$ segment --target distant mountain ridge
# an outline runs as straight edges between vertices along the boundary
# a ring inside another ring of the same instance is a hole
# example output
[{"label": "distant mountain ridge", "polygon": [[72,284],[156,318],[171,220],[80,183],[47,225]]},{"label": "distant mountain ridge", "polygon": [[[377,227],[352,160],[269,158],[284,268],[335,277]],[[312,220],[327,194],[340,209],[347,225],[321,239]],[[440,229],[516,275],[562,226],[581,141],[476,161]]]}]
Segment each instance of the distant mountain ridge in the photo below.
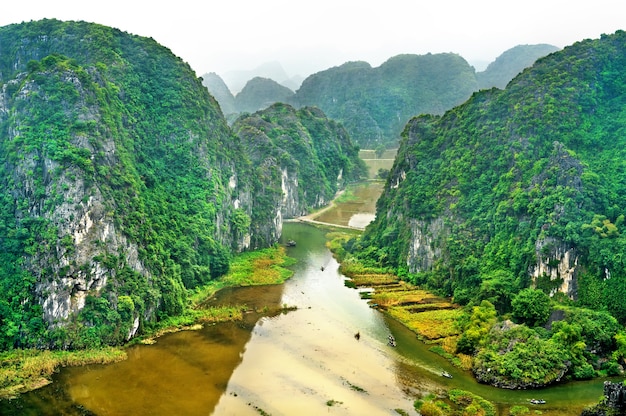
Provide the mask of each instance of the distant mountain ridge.
[{"label": "distant mountain ridge", "polygon": [[536,45],[518,45],[506,51],[496,58],[494,62],[490,63],[484,71],[476,73],[480,89],[486,89],[494,87],[502,89],[518,74],[525,68],[532,66],[536,60],[560,49],[556,46],[545,44],[538,44]]},{"label": "distant mountain ridge", "polygon": [[[482,72],[476,72],[460,55],[452,54],[400,55],[392,57],[376,69],[366,62],[349,62],[311,75],[304,80],[294,94],[279,92],[281,85],[273,78],[274,86],[266,80],[262,88],[258,77],[251,79],[235,98],[235,113],[229,113],[228,118],[233,121],[237,114],[265,109],[274,102],[281,101],[296,106],[318,106],[330,117],[343,123],[354,141],[364,148],[396,145],[407,121],[413,116],[424,113],[441,114],[469,98],[474,91],[495,87],[501,88],[516,75],[538,58],[559,49],[550,45],[519,45],[505,52]],[[205,83],[214,96],[223,96],[223,92]],[[223,108],[231,108],[226,95]],[[275,64],[268,67],[276,69]]]},{"label": "distant mountain ridge", "polygon": [[300,75],[289,76],[282,66],[279,62],[268,62],[250,70],[229,71],[221,75],[221,77],[234,95],[238,94],[245,86],[247,82],[256,77],[269,78],[292,90],[296,90],[300,85],[303,79]]},{"label": "distant mountain ridge", "polygon": [[215,98],[218,102],[224,115],[230,115],[238,112],[235,103],[235,98],[222,78],[213,72],[203,75],[202,80],[203,85],[206,86],[209,91]]},{"label": "distant mountain ridge", "polygon": [[237,112],[242,113],[252,113],[259,110],[265,109],[275,103],[288,103],[293,102],[294,92],[288,88],[269,78],[255,77],[246,83],[243,89],[234,97],[234,102]]}]

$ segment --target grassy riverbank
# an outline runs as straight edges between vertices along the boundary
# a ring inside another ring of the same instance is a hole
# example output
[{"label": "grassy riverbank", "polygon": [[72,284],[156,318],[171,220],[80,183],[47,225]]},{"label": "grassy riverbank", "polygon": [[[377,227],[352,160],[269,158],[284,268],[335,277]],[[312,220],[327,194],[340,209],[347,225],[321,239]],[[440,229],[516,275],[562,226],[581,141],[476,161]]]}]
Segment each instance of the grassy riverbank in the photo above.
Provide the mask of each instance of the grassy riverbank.
[{"label": "grassy riverbank", "polygon": [[[183,330],[199,328],[205,323],[241,320],[246,309],[246,305],[234,305],[215,307],[205,307],[205,302],[219,290],[225,287],[274,284],[281,284],[294,273],[287,268],[296,261],[288,257],[284,247],[276,245],[266,249],[241,254],[234,258],[228,274],[188,294],[188,306],[183,314],[160,322],[147,333],[130,342],[129,345],[138,342],[151,343],[156,338],[167,333]],[[30,350],[16,350],[0,353],[0,398],[13,397],[20,393],[38,388],[50,383],[52,375],[61,367],[112,363],[126,359],[125,347],[107,347],[102,349],[70,351]]]},{"label": "grassy riverbank", "polygon": [[0,398],[13,397],[20,393],[41,387],[50,383],[51,376],[61,367],[94,364],[112,363],[126,359],[126,353],[120,348],[107,347],[102,349],[75,351],[63,351],[37,350],[33,349],[8,351],[0,354]]},{"label": "grassy riverbank", "polygon": [[281,284],[291,277],[293,273],[288,267],[294,264],[295,260],[287,256],[284,246],[277,245],[265,249],[242,253],[234,258],[228,273],[219,279],[196,289],[188,295],[189,306],[183,314],[169,318],[159,323],[159,326],[148,335],[138,339],[134,342],[153,343],[154,339],[165,334],[182,330],[190,330],[202,328],[201,324],[241,320],[246,309],[247,305],[208,306],[207,302],[218,290],[229,287],[260,285]]},{"label": "grassy riverbank", "polygon": [[457,341],[462,331],[458,323],[463,321],[465,313],[459,306],[451,303],[449,299],[436,296],[409,283],[401,280],[395,275],[382,270],[365,267],[354,261],[349,260],[341,262],[340,271],[349,278],[356,287],[367,287],[375,289],[371,295],[370,303],[404,325],[415,333],[418,338],[430,346],[432,351],[445,357],[458,367],[467,370],[471,369],[471,357],[456,353]]},{"label": "grassy riverbank", "polygon": [[431,351],[443,356],[458,367],[468,371],[471,367],[471,357],[467,355],[456,353],[457,342],[462,332],[460,323],[467,319],[466,312],[447,298],[442,298],[402,280],[397,276],[383,269],[366,267],[351,257],[346,257],[342,244],[354,235],[337,231],[328,234],[328,246],[341,263],[340,270],[344,275],[350,278],[353,285],[357,287],[368,287],[374,289],[369,302],[413,331],[420,340],[431,345]]}]

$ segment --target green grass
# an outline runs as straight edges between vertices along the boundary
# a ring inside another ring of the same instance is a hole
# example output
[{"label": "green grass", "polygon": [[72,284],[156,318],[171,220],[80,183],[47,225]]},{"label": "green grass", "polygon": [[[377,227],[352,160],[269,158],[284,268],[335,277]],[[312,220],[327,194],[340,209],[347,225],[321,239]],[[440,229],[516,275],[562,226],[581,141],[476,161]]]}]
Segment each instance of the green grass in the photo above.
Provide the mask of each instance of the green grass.
[{"label": "green grass", "polygon": [[284,247],[277,245],[264,249],[242,253],[233,258],[231,263],[229,272],[221,278],[201,287],[195,289],[189,293],[190,304],[194,307],[205,301],[222,288],[229,287],[272,284],[279,284],[283,283],[293,275],[293,271],[287,268],[296,262],[296,260],[287,256]]},{"label": "green grass", "polygon": [[119,348],[109,347],[95,350],[67,351],[34,350],[36,349],[6,351],[0,354],[0,397],[5,398],[14,397],[19,393],[37,388],[49,383],[50,377],[60,367],[93,364],[103,364],[115,362],[126,359],[126,353]]}]

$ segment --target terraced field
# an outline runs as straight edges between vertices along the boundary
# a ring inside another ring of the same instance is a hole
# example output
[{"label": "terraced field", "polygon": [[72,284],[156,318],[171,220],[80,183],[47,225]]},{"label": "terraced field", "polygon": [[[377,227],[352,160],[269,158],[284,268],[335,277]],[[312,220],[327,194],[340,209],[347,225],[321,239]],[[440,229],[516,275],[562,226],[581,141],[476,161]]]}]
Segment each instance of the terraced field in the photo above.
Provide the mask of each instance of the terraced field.
[{"label": "terraced field", "polygon": [[431,350],[447,358],[457,366],[464,369],[471,369],[471,357],[463,354],[456,354],[456,348],[457,340],[461,333],[459,322],[463,320],[464,311],[458,305],[451,303],[449,299],[437,296],[400,279],[395,275],[369,272],[365,269],[352,269],[348,266],[341,271],[350,278],[350,284],[362,289],[367,288],[372,290],[363,291],[363,297],[369,299],[370,305],[382,311],[402,323],[416,334],[419,339],[426,343],[432,345]]}]

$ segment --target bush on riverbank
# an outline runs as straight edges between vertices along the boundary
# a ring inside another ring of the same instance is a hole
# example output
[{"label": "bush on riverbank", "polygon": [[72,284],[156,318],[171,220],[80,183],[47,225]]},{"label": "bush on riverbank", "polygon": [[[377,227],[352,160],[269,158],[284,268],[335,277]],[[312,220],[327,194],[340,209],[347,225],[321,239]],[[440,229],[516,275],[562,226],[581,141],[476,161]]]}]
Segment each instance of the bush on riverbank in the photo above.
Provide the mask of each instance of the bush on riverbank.
[{"label": "bush on riverbank", "polygon": [[442,398],[438,398],[433,395],[429,395],[423,399],[416,400],[414,404],[415,409],[419,411],[422,416],[441,416],[453,414],[466,415],[496,416],[496,409],[494,405],[481,397],[470,392],[458,389],[453,389],[447,392],[447,397]]},{"label": "bush on riverbank", "polygon": [[283,283],[293,275],[293,271],[287,268],[295,263],[295,259],[287,257],[285,248],[279,245],[275,245],[268,248],[242,253],[233,258],[228,273],[217,280],[210,282],[206,285],[196,288],[189,296],[191,307],[195,308],[213,295],[219,290],[225,287],[229,287]]}]

